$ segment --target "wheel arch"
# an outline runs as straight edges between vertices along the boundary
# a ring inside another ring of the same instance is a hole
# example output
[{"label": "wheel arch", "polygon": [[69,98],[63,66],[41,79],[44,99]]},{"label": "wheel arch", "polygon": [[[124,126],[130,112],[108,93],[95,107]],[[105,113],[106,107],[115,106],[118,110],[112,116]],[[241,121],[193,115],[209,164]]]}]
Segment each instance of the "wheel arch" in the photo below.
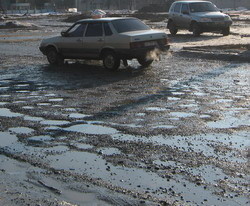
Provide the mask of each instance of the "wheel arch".
[{"label": "wheel arch", "polygon": [[100,53],[100,58],[104,58],[103,57],[106,52],[114,52],[115,54],[115,49],[110,47],[106,47],[102,49]]},{"label": "wheel arch", "polygon": [[58,52],[60,51],[58,49],[54,44],[50,44],[45,47],[45,51],[46,55],[47,53],[50,49],[54,49]]}]

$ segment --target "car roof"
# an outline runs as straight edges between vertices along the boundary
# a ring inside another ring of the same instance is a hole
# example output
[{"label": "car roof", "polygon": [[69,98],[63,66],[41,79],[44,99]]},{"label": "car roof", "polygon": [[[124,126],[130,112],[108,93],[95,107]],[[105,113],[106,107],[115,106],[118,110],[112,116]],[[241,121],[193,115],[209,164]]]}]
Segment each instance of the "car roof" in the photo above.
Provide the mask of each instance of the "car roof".
[{"label": "car roof", "polygon": [[209,1],[177,1],[173,3],[198,3],[207,2],[212,3]]},{"label": "car roof", "polygon": [[129,17],[104,17],[106,18],[101,18],[93,19],[95,18],[89,19],[83,19],[76,22],[78,23],[83,23],[98,22],[110,22],[116,20],[131,19],[135,19],[137,18]]}]

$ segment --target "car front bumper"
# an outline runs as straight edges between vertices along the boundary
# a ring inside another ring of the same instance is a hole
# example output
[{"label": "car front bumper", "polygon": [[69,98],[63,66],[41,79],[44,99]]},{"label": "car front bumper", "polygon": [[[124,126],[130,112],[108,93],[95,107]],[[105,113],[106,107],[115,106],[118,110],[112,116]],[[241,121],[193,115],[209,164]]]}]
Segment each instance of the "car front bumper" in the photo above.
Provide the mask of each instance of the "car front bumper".
[{"label": "car front bumper", "polygon": [[232,25],[232,21],[225,21],[221,22],[219,21],[217,22],[200,22],[198,23],[202,30],[203,31],[219,31],[229,27]]}]

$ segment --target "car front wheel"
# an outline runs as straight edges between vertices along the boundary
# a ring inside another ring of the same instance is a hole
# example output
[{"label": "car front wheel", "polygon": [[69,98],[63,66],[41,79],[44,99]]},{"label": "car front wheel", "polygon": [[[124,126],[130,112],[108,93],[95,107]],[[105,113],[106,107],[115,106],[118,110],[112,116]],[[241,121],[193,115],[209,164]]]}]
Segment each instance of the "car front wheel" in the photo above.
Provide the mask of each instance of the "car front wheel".
[{"label": "car front wheel", "polygon": [[171,21],[169,24],[169,30],[172,36],[176,35],[178,31],[178,30],[175,25],[174,22]]},{"label": "car front wheel", "polygon": [[228,27],[222,30],[223,37],[224,36],[228,36],[230,33],[230,27]]},{"label": "car front wheel", "polygon": [[193,36],[197,37],[201,35],[200,34],[202,33],[200,26],[196,23],[194,23],[192,27],[193,35]]},{"label": "car front wheel", "polygon": [[60,54],[55,50],[57,49],[52,48],[48,50],[47,55],[48,62],[52,65],[62,65],[64,61],[64,60]]},{"label": "car front wheel", "polygon": [[105,54],[103,56],[103,64],[106,69],[114,71],[118,69],[120,66],[120,60],[114,52],[108,51],[109,52],[105,52]]}]

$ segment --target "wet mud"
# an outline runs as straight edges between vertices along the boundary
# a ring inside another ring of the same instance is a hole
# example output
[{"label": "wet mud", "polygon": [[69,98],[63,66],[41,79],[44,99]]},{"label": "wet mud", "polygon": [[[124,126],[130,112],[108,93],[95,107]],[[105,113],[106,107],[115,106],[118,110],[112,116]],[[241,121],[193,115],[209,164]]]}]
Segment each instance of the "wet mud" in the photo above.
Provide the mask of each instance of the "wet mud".
[{"label": "wet mud", "polygon": [[[106,71],[98,61],[70,62],[62,67],[51,67],[37,50],[38,41],[34,40],[34,44],[27,42],[1,43],[0,47],[8,51],[0,57],[1,64],[0,75],[0,173],[1,179],[0,194],[0,203],[10,205],[148,205],[249,205],[250,184],[249,179],[250,112],[249,108],[250,96],[250,83],[249,62],[229,59],[203,58],[196,54],[209,51],[216,57],[216,51],[224,52],[247,51],[247,47],[243,46],[226,48],[210,47],[197,47],[197,41],[180,43],[185,34],[180,34],[180,39],[176,38],[170,53],[163,56],[149,68],[141,68],[136,61],[129,61],[129,67],[123,67],[116,72]],[[59,28],[50,27],[47,36],[53,35]],[[24,50],[24,55],[18,54],[19,48]],[[12,43],[16,46],[17,50],[12,50]],[[204,40],[212,38],[204,35]],[[25,35],[21,32],[14,35]],[[189,47],[185,51],[182,47]]]}]

